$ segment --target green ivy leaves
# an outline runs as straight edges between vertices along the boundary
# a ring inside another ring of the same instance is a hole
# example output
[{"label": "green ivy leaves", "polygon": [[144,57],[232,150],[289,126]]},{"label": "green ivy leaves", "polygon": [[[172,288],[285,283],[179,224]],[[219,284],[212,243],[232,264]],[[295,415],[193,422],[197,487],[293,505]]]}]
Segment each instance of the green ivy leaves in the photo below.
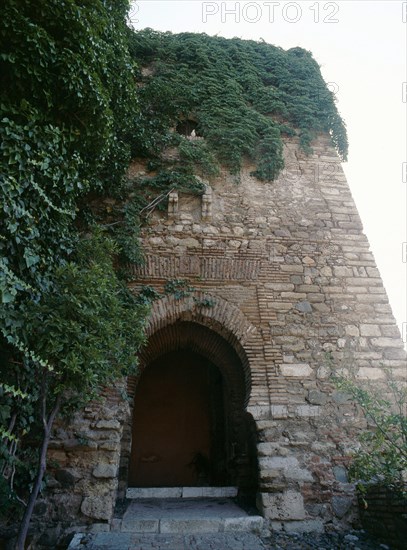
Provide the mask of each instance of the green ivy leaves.
[{"label": "green ivy leaves", "polygon": [[[130,137],[134,132],[137,113],[133,63],[128,50],[128,30],[125,23],[127,1],[94,0],[90,2],[49,0],[6,0],[0,22],[0,37],[4,47],[0,62],[0,372],[3,396],[0,402],[0,472],[1,511],[17,503],[14,492],[23,497],[32,481],[35,459],[19,442],[30,431],[30,443],[37,447],[36,436],[44,426],[44,407],[39,407],[40,391],[46,394],[46,411],[50,411],[62,394],[65,409],[71,409],[96,395],[100,387],[136,368],[136,351],[143,341],[143,324],[146,311],[125,288],[116,270],[120,246],[125,249],[135,234],[128,231],[119,244],[89,224],[91,217],[87,215],[89,198],[122,194],[126,168],[130,158]],[[129,227],[135,219],[130,207],[124,216]]]},{"label": "green ivy leaves", "polygon": [[[183,120],[191,118],[196,122],[198,134],[205,138],[205,143],[213,158],[199,161],[216,168],[217,161],[226,165],[232,173],[238,174],[245,156],[256,163],[255,177],[271,182],[284,167],[281,134],[299,135],[301,147],[309,153],[312,139],[319,131],[330,134],[340,156],[345,160],[347,153],[346,127],[336,109],[334,96],[323,81],[318,65],[309,52],[297,47],[287,51],[262,42],[247,41],[187,33],[175,35],[146,29],[133,34],[131,45],[134,58],[148,69],[140,77],[140,108],[139,129],[134,138],[134,146],[148,156],[159,156],[167,143],[173,127]],[[194,163],[200,165],[195,155]]]}]

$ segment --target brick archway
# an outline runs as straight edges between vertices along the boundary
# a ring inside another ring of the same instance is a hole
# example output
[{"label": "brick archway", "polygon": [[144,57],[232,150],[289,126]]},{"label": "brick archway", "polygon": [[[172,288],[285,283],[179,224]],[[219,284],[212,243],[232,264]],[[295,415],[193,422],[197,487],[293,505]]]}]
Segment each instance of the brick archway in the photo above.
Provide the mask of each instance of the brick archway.
[{"label": "brick archway", "polygon": [[[249,322],[238,308],[225,300],[205,293],[196,292],[192,295],[178,300],[171,295],[154,303],[147,328],[148,343],[139,355],[140,362],[139,375],[128,379],[128,392],[131,397],[137,396],[137,384],[144,370],[161,358],[175,352],[189,352],[203,358],[218,369],[223,379],[224,389],[225,415],[227,427],[224,445],[226,449],[225,453],[229,464],[229,474],[228,481],[239,486],[242,496],[255,491],[257,483],[256,443],[252,416],[245,412],[251,390],[251,375],[250,362],[245,349],[256,332],[256,328]],[[131,454],[131,441],[126,441],[123,447],[121,481],[124,485],[128,476]],[[132,425],[131,421],[126,431],[130,440]]]},{"label": "brick archway", "polygon": [[[190,322],[203,327],[211,332],[212,336],[204,354],[211,353],[218,353],[217,348],[220,342],[224,342],[223,347],[227,344],[236,354],[240,361],[244,379],[244,406],[246,407],[250,398],[251,380],[250,350],[257,331],[256,327],[250,323],[238,307],[219,297],[202,292],[195,292],[190,295],[181,299],[177,299],[173,296],[167,296],[155,302],[152,307],[146,331],[149,342],[152,337],[155,342],[154,335],[164,328],[180,322]],[[140,354],[140,373],[151,359],[151,355],[156,346],[147,345]],[[130,377],[128,383],[129,395],[134,395],[135,386],[138,378]],[[215,343],[215,335],[220,336]]]}]

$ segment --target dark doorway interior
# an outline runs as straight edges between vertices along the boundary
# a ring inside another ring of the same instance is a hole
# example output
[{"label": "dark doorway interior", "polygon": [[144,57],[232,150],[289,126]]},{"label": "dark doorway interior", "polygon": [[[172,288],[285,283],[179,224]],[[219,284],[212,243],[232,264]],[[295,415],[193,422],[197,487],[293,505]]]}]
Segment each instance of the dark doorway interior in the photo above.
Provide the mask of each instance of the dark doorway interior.
[{"label": "dark doorway interior", "polygon": [[226,467],[227,444],[225,434],[226,430],[224,406],[224,392],[222,376],[218,368],[199,354],[191,351],[184,350],[167,353],[152,362],[143,372],[137,386],[134,405],[131,460],[129,467],[129,485],[139,487],[223,485],[227,482]]}]

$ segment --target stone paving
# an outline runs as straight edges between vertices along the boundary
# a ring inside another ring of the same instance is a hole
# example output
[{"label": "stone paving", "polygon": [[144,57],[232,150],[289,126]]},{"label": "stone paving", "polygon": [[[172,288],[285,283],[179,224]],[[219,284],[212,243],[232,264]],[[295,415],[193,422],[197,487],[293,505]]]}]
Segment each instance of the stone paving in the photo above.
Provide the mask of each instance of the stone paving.
[{"label": "stone paving", "polygon": [[76,535],[68,550],[318,550],[390,550],[390,546],[378,542],[371,539],[362,530],[346,534],[330,534],[310,533],[293,535],[273,533],[268,537],[263,537],[250,533],[229,533],[181,535],[118,533],[101,533],[90,535]]},{"label": "stone paving", "polygon": [[[81,533],[76,534],[70,544],[68,550],[316,550],[389,550],[390,547],[370,539],[364,531],[354,531],[346,533],[289,533],[274,531],[270,533],[265,527],[263,518],[254,510],[244,510],[231,499],[225,498],[155,498],[137,500],[126,500],[116,509],[117,516],[111,526],[111,531],[102,531],[85,534]],[[101,524],[96,528],[104,528]]]},{"label": "stone paving", "polygon": [[100,533],[93,535],[89,535],[81,539],[77,538],[77,546],[73,541],[69,547],[69,550],[79,549],[94,550],[264,550],[268,548],[258,536],[250,533],[243,533],[225,534],[221,533],[211,534],[175,535],[155,534],[151,535],[127,533]]},{"label": "stone paving", "polygon": [[132,500],[127,506],[122,518],[114,522],[114,530],[123,532],[146,533],[181,534],[237,532],[260,532],[263,526],[264,519],[257,514],[252,516],[230,499],[225,498],[161,499],[152,499]]},{"label": "stone paving", "polygon": [[381,543],[369,537],[365,531],[353,531],[350,533],[318,533],[286,534],[273,532],[269,537],[262,539],[265,546],[268,550],[390,550],[390,546]]}]

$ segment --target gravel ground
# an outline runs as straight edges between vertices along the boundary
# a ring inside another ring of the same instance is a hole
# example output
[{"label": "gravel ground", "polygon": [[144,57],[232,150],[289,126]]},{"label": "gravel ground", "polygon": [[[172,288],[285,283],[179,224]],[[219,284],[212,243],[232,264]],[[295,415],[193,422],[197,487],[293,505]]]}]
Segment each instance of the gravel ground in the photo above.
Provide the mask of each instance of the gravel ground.
[{"label": "gravel ground", "polygon": [[166,535],[162,534],[140,535],[129,533],[101,533],[85,536],[69,547],[72,550],[209,550],[349,550],[391,550],[390,546],[370,539],[364,531],[353,531],[352,533],[342,534],[333,533],[329,534],[311,533],[301,534],[289,534],[273,533],[268,537],[262,537],[249,533],[232,533],[181,535]]},{"label": "gravel ground", "polygon": [[352,533],[342,534],[332,533],[328,534],[310,533],[291,535],[276,533],[272,533],[271,536],[263,539],[267,549],[278,550],[286,549],[287,550],[312,550],[316,549],[323,550],[332,550],[336,549],[345,550],[351,549],[356,550],[390,550],[390,546],[379,542],[369,537],[365,531],[353,531]]}]

